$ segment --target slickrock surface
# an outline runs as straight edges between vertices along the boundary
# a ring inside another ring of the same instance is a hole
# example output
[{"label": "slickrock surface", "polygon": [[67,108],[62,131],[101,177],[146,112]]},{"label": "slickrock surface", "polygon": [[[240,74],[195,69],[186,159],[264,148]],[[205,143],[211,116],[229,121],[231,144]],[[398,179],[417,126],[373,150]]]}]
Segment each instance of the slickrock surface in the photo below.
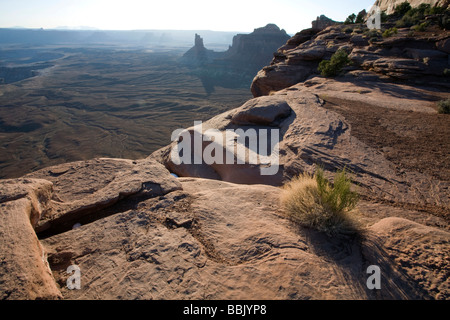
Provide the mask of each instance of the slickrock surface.
[{"label": "slickrock surface", "polygon": [[[261,183],[278,186],[288,181],[294,176],[304,171],[313,172],[316,165],[321,165],[328,172],[334,172],[339,169],[346,168],[353,173],[353,179],[359,187],[358,192],[370,198],[385,201],[395,201],[405,203],[427,205],[439,203],[447,216],[449,200],[448,195],[449,181],[445,179],[437,179],[417,172],[399,171],[395,164],[387,160],[384,154],[357,139],[351,132],[351,127],[344,117],[324,107],[325,101],[320,98],[328,99],[335,98],[355,102],[363,102],[367,107],[374,106],[383,107],[383,110],[399,110],[411,112],[437,114],[429,102],[424,103],[420,90],[411,86],[380,83],[372,88],[366,88],[350,81],[344,82],[314,78],[309,81],[278,92],[273,95],[252,99],[241,107],[217,116],[203,124],[202,130],[214,128],[226,135],[226,130],[271,129],[280,129],[279,158],[279,171],[274,175],[263,175],[261,171],[265,164],[252,164],[247,159],[245,164],[184,164],[175,164],[172,159],[172,149],[177,145],[177,141],[150,156],[149,159],[156,159],[163,163],[173,172],[181,176],[213,178],[236,183],[256,184]],[[429,194],[418,202],[417,190],[430,190]],[[224,145],[224,154],[233,152],[233,145]],[[267,118],[260,118],[261,109]],[[424,90],[423,95],[434,93]],[[195,130],[190,128],[191,137]],[[205,151],[207,142],[201,150]]]},{"label": "slickrock surface", "polygon": [[[296,225],[286,218],[279,204],[279,188],[260,184],[249,185],[199,178],[175,178],[159,164],[146,160],[97,159],[48,168],[34,174],[52,181],[25,179],[2,181],[2,207],[2,268],[7,268],[2,277],[3,298],[17,299],[38,298],[91,299],[448,299],[448,245],[450,238],[447,219],[422,212],[365,201],[361,202],[357,216],[366,227],[359,236],[333,238]],[[52,213],[64,203],[72,204],[85,197],[85,205],[93,204],[84,216],[72,216],[66,220]],[[366,285],[367,267],[377,265],[382,269],[381,290],[370,291]],[[68,278],[67,267],[77,265],[81,272],[81,290],[68,290],[66,283]],[[52,226],[39,233],[40,242],[33,231],[29,212],[38,212]],[[30,276],[36,279],[33,272],[46,276],[33,291],[17,281]],[[13,232],[9,226],[17,227],[14,217],[22,211],[20,230],[28,230],[26,240],[23,232]],[[18,210],[11,206],[17,201],[33,204],[34,209]],[[96,194],[101,200],[107,196],[112,201],[100,204],[88,194]],[[19,268],[24,257],[30,260],[25,268]],[[29,256],[30,248],[35,248],[36,254]],[[153,185],[151,192],[141,186]],[[116,191],[125,195],[117,200]],[[142,178],[138,179],[133,174],[136,170]],[[75,228],[66,228],[69,221]],[[48,261],[52,274],[46,268]],[[37,269],[28,268],[34,264]]]},{"label": "slickrock surface", "polygon": [[[403,29],[394,37],[374,42],[354,30],[350,33],[343,30],[345,26],[333,25],[321,31],[309,29],[297,34],[278,50],[271,65],[260,71],[251,88],[255,97],[237,108],[218,115],[204,123],[187,129],[183,139],[200,137],[201,144],[189,160],[215,149],[217,158],[224,160],[228,156],[243,163],[178,163],[172,155],[181,153],[176,148],[181,139],[140,160],[102,158],[64,164],[40,170],[18,179],[0,180],[0,298],[6,299],[326,299],[450,299],[449,261],[450,253],[450,174],[448,163],[450,117],[437,113],[436,101],[450,98],[442,68],[448,66],[448,32],[422,37],[408,38]],[[314,172],[319,165],[331,181],[336,170],[346,168],[361,199],[354,214],[362,227],[358,234],[332,237],[298,225],[288,219],[280,203],[280,187],[301,172]],[[317,65],[340,48],[347,50],[353,63],[339,76],[331,80],[318,76]],[[277,138],[268,148],[254,148],[246,141],[244,150],[252,153],[234,155],[234,149],[246,132],[254,132],[257,138]],[[67,287],[68,267],[77,265],[81,273],[81,289],[72,291]],[[370,266],[379,266],[381,289],[370,289],[367,284]],[[280,165],[273,174],[263,174],[271,165]],[[275,158],[266,157],[271,150]]]},{"label": "slickrock surface", "polygon": [[79,219],[113,205],[122,199],[132,196],[150,197],[161,196],[167,193],[181,188],[180,184],[167,171],[164,167],[155,162],[121,159],[93,159],[93,160],[70,163],[40,170],[26,176],[32,178],[46,179],[54,183],[54,191],[51,202],[52,210],[41,217],[35,229],[39,232],[52,228],[52,224],[56,221],[59,227],[68,223],[73,223]]},{"label": "slickrock surface", "polygon": [[[327,299],[414,298],[448,298],[448,280],[441,278],[447,273],[446,269],[425,273],[428,269],[440,264],[445,266],[445,249],[450,233],[430,227],[424,227],[404,219],[387,218],[372,227],[366,240],[350,239],[330,239],[325,236],[294,225],[281,214],[278,204],[278,188],[260,185],[249,186],[196,178],[180,178],[184,191],[175,191],[163,197],[146,200],[127,210],[42,241],[49,254],[49,261],[65,298],[74,299]],[[372,263],[381,263],[383,271],[382,289],[375,293],[367,290],[365,269]],[[393,227],[399,229],[397,219],[412,232],[421,232],[422,236],[408,237],[409,250],[387,237]],[[78,265],[82,273],[82,290],[68,290],[65,286],[66,268],[72,264]],[[418,259],[413,268],[403,266],[401,260],[395,265],[393,251],[404,250],[403,260],[413,248],[418,258],[430,261],[426,267]],[[426,274],[423,278],[424,288],[407,280],[410,274],[418,277],[421,273]],[[444,251],[434,250],[437,243]],[[387,249],[383,246],[388,241]]]}]

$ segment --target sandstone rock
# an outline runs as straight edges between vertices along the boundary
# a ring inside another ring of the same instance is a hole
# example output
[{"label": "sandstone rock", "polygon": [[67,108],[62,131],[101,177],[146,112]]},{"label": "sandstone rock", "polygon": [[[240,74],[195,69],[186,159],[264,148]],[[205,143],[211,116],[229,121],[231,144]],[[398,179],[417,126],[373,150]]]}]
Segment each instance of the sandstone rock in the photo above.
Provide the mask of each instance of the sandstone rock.
[{"label": "sandstone rock", "polygon": [[52,227],[55,222],[59,226],[66,224],[71,226],[81,218],[91,213],[110,206],[131,195],[150,197],[162,195],[182,187],[171,174],[170,176],[167,170],[158,163],[146,161],[137,161],[122,159],[93,159],[93,160],[70,163],[44,169],[31,173],[26,177],[45,179],[54,182],[54,193],[52,201],[52,211],[43,215],[36,226],[37,231],[41,232]]},{"label": "sandstone rock", "polygon": [[376,72],[389,75],[396,78],[409,79],[421,74],[426,68],[425,64],[419,61],[408,59],[386,58],[382,58],[366,64],[362,66],[368,69],[373,68]]},{"label": "sandstone rock", "polygon": [[402,218],[394,217],[383,219],[369,228],[379,238],[375,240],[382,245],[386,253],[386,257],[392,259],[399,268],[408,277],[418,284],[418,291],[422,294],[425,299],[447,300],[449,298],[450,280],[447,275],[450,271],[448,262],[450,238],[450,233],[439,229],[422,225]]},{"label": "sandstone rock", "polygon": [[[268,99],[264,97],[247,103],[240,108],[217,116],[204,123],[199,127],[193,127],[186,130],[187,135],[190,142],[183,142],[185,137],[176,140],[171,145],[152,154],[148,159],[154,159],[162,163],[172,172],[180,176],[206,178],[246,184],[257,184],[280,185],[282,171],[278,171],[278,162],[272,162],[271,154],[278,145],[279,139],[278,127],[292,111],[284,99]],[[252,137],[259,141],[259,134],[264,130],[268,140],[265,151],[262,151],[262,145],[255,145],[247,140]],[[208,163],[205,159],[210,153],[213,148],[217,157],[213,163]],[[189,147],[188,155],[180,155],[179,150],[186,152],[184,143]],[[215,137],[211,141],[209,129],[215,129]],[[263,171],[272,169],[276,171],[272,174],[262,174]],[[196,138],[202,143],[198,149],[194,145]],[[277,130],[277,135],[272,137],[271,129]],[[178,159],[179,155],[184,161],[173,159]]]},{"label": "sandstone rock", "polygon": [[[50,251],[49,262],[59,262],[53,266],[59,283],[64,283],[66,276],[57,266],[74,263],[80,267],[82,275],[82,289],[70,291],[62,286],[61,290],[65,297],[71,299],[289,299],[312,297],[353,296],[352,290],[338,285],[339,277],[321,277],[332,270],[331,265],[306,251],[308,247],[296,229],[291,227],[289,222],[277,214],[278,189],[266,186],[237,186],[228,183],[201,179],[186,178],[181,180],[187,196],[183,198],[168,195],[165,200],[154,202],[144,202],[138,210],[124,212],[42,241]],[[167,226],[160,222],[175,211],[181,216],[194,216],[194,224],[190,227]],[[321,282],[313,289],[305,283],[311,276]],[[187,209],[180,212],[183,202],[189,202]],[[158,206],[158,212],[152,210]]]},{"label": "sandstone rock", "polygon": [[318,30],[312,29],[313,28],[309,29],[305,29],[297,33],[287,41],[285,45],[280,47],[278,51],[281,52],[285,52],[283,51],[293,49],[295,48],[309,40],[316,34],[317,34]]},{"label": "sandstone rock", "polygon": [[269,94],[307,80],[310,76],[319,74],[318,67],[320,61],[330,59],[333,53],[343,48],[347,51],[352,62],[352,66],[343,70],[344,73],[357,70],[369,70],[378,73],[381,77],[386,76],[395,79],[408,80],[412,82],[421,81],[440,83],[443,87],[448,87],[447,81],[443,76],[443,72],[448,66],[448,55],[446,51],[448,34],[445,30],[442,34],[434,34],[424,37],[412,37],[408,35],[408,30],[400,30],[396,36],[380,39],[374,43],[365,34],[356,34],[352,35],[344,32],[345,25],[333,25],[315,33],[308,31],[303,34],[299,33],[292,41],[279,49],[270,65],[260,70],[253,80],[251,90],[254,97]]},{"label": "sandstone rock", "polygon": [[[351,136],[351,129],[345,121],[336,114],[322,109],[322,101],[316,95],[320,95],[358,101],[383,107],[434,113],[434,109],[425,107],[416,88],[379,82],[373,89],[368,89],[362,81],[359,88],[355,79],[344,82],[314,78],[303,85],[297,85],[272,95],[251,100],[239,108],[219,115],[204,123],[203,130],[213,128],[225,135],[228,129],[240,128],[244,129],[253,128],[258,135],[260,128],[278,128],[280,139],[278,154],[279,168],[275,175],[262,175],[263,163],[251,163],[247,157],[242,164],[208,164],[204,162],[200,164],[175,164],[171,157],[171,153],[177,142],[150,157],[156,159],[178,175],[203,178],[212,178],[235,183],[280,185],[302,172],[313,172],[316,165],[320,164],[329,173],[344,167],[354,173],[354,182],[361,186],[358,191],[362,194],[393,200],[402,198],[402,201],[414,202],[414,195],[405,185],[404,178],[397,175],[394,166],[380,154]],[[232,154],[235,147],[235,140],[220,146],[223,150],[222,154]],[[264,111],[267,116],[261,123],[260,114]],[[203,143],[201,153],[205,150],[209,143]],[[397,97],[391,96],[394,91]],[[191,129],[190,134],[195,134]]]},{"label": "sandstone rock", "polygon": [[47,262],[47,253],[40,243],[33,229],[41,215],[45,215],[49,208],[49,204],[52,194],[52,183],[48,181],[35,179],[15,179],[13,180],[0,180],[0,260],[0,299],[58,299],[62,297],[56,285]]},{"label": "sandstone rock", "polygon": [[[449,291],[442,276],[446,271],[437,269],[427,277],[427,283],[422,287],[411,281],[397,270],[402,268],[402,257],[393,256],[397,241],[407,241],[409,248],[420,248],[419,261],[408,272],[417,276],[425,271],[423,263],[433,256],[436,266],[443,261],[448,233],[428,228],[402,218],[402,226],[407,226],[410,230],[391,224],[391,218],[382,220],[368,229],[364,240],[332,238],[294,224],[285,218],[278,201],[280,189],[262,185],[239,185],[215,180],[192,178],[179,178],[184,191],[174,191],[162,197],[144,200],[136,207],[43,240],[43,245],[49,250],[49,262],[65,299],[146,299],[161,300],[184,299],[276,299],[427,299],[428,284],[435,283],[439,297],[447,299]],[[382,289],[375,293],[366,287],[367,267],[375,262],[382,268]],[[65,284],[67,277],[66,266],[76,264],[81,270],[81,290],[68,290]],[[441,236],[430,243],[427,237],[435,232]],[[390,243],[388,235],[393,231],[398,231],[397,237]],[[433,244],[438,244],[444,251],[434,251]],[[414,232],[415,236],[408,238],[409,230]],[[403,252],[408,251],[405,247],[399,248]]]},{"label": "sandstone rock", "polygon": [[[200,136],[202,146],[191,155],[190,161],[212,147],[244,163],[219,163],[179,164],[172,159],[172,152],[182,138],[142,160],[112,159],[96,159],[65,164],[38,171],[16,180],[0,180],[0,295],[7,299],[197,299],[449,299],[448,260],[449,227],[446,215],[420,206],[420,211],[406,210],[408,206],[417,204],[417,190],[431,190],[434,201],[445,206],[448,202],[448,180],[435,185],[425,173],[401,171],[380,152],[356,138],[349,120],[325,106],[324,100],[338,100],[363,103],[367,108],[383,107],[386,112],[394,110],[436,115],[431,102],[436,96],[426,89],[406,83],[393,83],[392,78],[409,79],[432,75],[434,80],[446,57],[437,38],[414,40],[402,38],[387,39],[367,46],[361,41],[342,32],[341,27],[334,25],[323,30],[307,31],[298,34],[277,52],[271,66],[264,68],[256,77],[251,89],[256,97],[237,108],[218,115],[204,123],[202,128],[190,127],[183,138]],[[335,170],[345,168],[351,173],[355,187],[363,199],[354,214],[362,226],[359,235],[330,238],[316,231],[298,226],[287,218],[279,202],[280,186],[302,172],[313,172],[319,165],[323,167],[326,177],[332,180]],[[314,76],[320,60],[331,56],[339,47],[347,49],[354,64],[343,76],[333,80]],[[258,138],[274,129],[278,136],[277,144],[266,150],[243,143],[245,155],[233,154],[240,138],[245,135],[240,130],[253,130]],[[368,266],[380,266],[382,277],[382,290],[369,290],[366,285]],[[81,271],[81,290],[69,290],[66,285],[67,266],[77,265]],[[264,151],[273,151],[278,160],[276,174],[261,174],[270,165]],[[253,33],[280,33],[278,27],[270,25]],[[203,47],[201,37],[196,37],[196,46]],[[250,155],[256,155],[258,162],[252,163]],[[243,44],[238,36],[235,43]]]},{"label": "sandstone rock", "polygon": [[288,64],[296,64],[299,62],[297,61],[306,60],[319,60],[319,61],[325,56],[327,49],[325,46],[313,46],[313,47],[302,50],[302,49],[298,50],[290,51],[288,55],[287,65]]},{"label": "sandstone rock", "polygon": [[251,85],[251,91],[254,97],[264,96],[282,89],[289,87],[307,79],[312,74],[316,72],[318,64],[316,61],[303,61],[297,65],[289,65],[282,63],[264,68],[257,73]]},{"label": "sandstone rock", "polygon": [[259,70],[273,58],[273,54],[278,48],[286,43],[290,38],[284,30],[282,30],[274,24],[269,24],[264,27],[255,29],[251,34],[239,34],[234,37],[232,44],[228,50],[223,55],[220,60],[236,68],[247,68],[254,65],[253,69],[255,73]]},{"label": "sandstone rock", "polygon": [[314,77],[303,83],[290,88],[290,90],[304,90],[318,95],[324,98],[336,98],[344,100],[361,102],[370,106],[376,106],[396,110],[410,111],[424,113],[436,113],[432,106],[432,102],[426,101],[424,97],[430,94],[425,88],[404,84],[394,83],[379,79],[379,74],[367,71],[356,71],[356,77],[351,76],[342,78],[341,80],[329,79],[318,77]]},{"label": "sandstone rock", "polygon": [[362,36],[360,35],[354,35],[350,38],[350,42],[355,46],[368,46],[369,44],[368,40]]},{"label": "sandstone rock", "polygon": [[364,63],[369,63],[376,60],[380,59],[380,54],[361,48],[354,48],[350,54],[349,57],[353,63],[357,65],[357,66],[361,66]]},{"label": "sandstone rock", "polygon": [[440,51],[436,50],[427,50],[411,48],[408,48],[403,51],[407,54],[407,55],[413,59],[417,60],[422,61],[425,59],[432,60],[439,60],[441,59],[447,62],[448,58],[448,54],[446,54]]},{"label": "sandstone rock", "polygon": [[271,125],[275,124],[276,120],[280,120],[286,118],[291,113],[291,109],[284,99],[278,97],[274,98],[261,97],[250,100],[247,102],[232,115],[231,122],[237,125]]}]

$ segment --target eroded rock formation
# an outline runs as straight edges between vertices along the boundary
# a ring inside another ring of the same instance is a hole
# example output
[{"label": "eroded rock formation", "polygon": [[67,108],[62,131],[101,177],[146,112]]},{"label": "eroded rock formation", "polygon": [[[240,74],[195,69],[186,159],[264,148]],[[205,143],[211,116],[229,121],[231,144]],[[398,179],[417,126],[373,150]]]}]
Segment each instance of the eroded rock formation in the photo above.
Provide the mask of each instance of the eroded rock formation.
[{"label": "eroded rock formation", "polygon": [[247,87],[256,73],[265,65],[269,63],[272,58],[275,51],[289,39],[287,33],[274,24],[269,24],[264,27],[256,28],[251,34],[238,34],[233,37],[232,44],[226,52],[216,52],[206,49],[203,44],[203,40],[199,35],[195,34],[195,45],[183,55],[181,61],[185,64],[192,67],[197,67],[196,74],[199,75],[203,82],[213,85],[217,83],[223,86],[235,86],[239,85]]},{"label": "eroded rock formation", "polygon": [[254,96],[267,95],[271,92],[280,90],[306,80],[311,76],[319,75],[318,66],[322,60],[329,60],[337,50],[343,49],[348,53],[352,63],[344,72],[350,75],[367,71],[366,73],[381,78],[387,77],[394,81],[400,79],[415,82],[431,81],[442,85],[448,89],[448,79],[443,72],[449,67],[448,44],[450,33],[445,31],[412,36],[409,29],[400,29],[397,34],[387,38],[383,38],[380,33],[375,32],[373,38],[368,30],[364,31],[364,26],[355,26],[337,25],[328,27],[320,32],[310,29],[304,30],[293,37],[284,46],[280,47],[270,65],[263,68],[254,78],[251,89]]},{"label": "eroded rock formation", "polygon": [[185,53],[182,58],[182,62],[188,65],[195,66],[201,66],[211,61],[215,58],[218,54],[211,50],[206,49],[203,42],[203,38],[199,35],[195,33],[194,46]]}]

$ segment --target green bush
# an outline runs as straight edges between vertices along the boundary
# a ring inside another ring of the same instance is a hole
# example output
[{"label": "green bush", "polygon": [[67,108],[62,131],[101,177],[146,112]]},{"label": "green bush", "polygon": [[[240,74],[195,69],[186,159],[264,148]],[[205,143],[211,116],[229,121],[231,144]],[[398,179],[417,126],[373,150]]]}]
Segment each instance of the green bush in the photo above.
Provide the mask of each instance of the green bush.
[{"label": "green bush", "polygon": [[398,33],[398,29],[395,27],[387,29],[383,32],[382,36],[385,38],[391,37],[393,35]]},{"label": "green bush", "polygon": [[359,195],[351,190],[352,183],[345,170],[336,172],[333,185],[324,177],[323,169],[318,169],[314,176],[303,174],[293,179],[283,187],[281,198],[282,205],[290,218],[295,221],[306,227],[310,227],[322,232],[332,235],[358,232],[358,224],[350,212],[355,209],[359,200]]},{"label": "green bush", "polygon": [[[444,29],[450,29],[450,11],[442,7],[437,6],[433,7],[429,4],[420,4],[417,8],[411,8],[410,4],[403,3],[396,7],[394,14],[392,16],[399,18],[396,22],[396,26],[400,28],[407,27],[415,26],[419,26],[423,23],[426,16],[430,15],[434,15],[438,14],[443,16],[437,18],[438,25]],[[426,26],[421,27],[422,29],[426,27]]]},{"label": "green bush", "polygon": [[411,4],[410,6],[409,2],[406,1],[396,6],[394,10],[394,15],[401,16],[405,15],[408,11],[412,9]]},{"label": "green bush", "polygon": [[330,60],[322,60],[319,65],[318,70],[322,76],[327,77],[333,77],[338,75],[342,70],[345,66],[351,63],[351,61],[348,57],[348,55],[345,50],[341,49],[335,52],[332,56]]},{"label": "green bush", "polygon": [[444,14],[446,10],[444,7],[437,6],[433,7],[429,6],[432,8],[429,8],[426,12],[427,15]]},{"label": "green bush", "polygon": [[423,16],[419,14],[421,13],[416,13],[411,15],[409,14],[404,15],[403,17],[396,22],[396,27],[401,28],[403,28],[410,27],[419,23],[423,18]]},{"label": "green bush", "polygon": [[440,101],[437,103],[438,107],[438,113],[443,114],[450,114],[450,99],[447,99],[445,100]]},{"label": "green bush", "polygon": [[328,209],[336,213],[341,213],[353,210],[357,205],[359,198],[358,193],[351,191],[351,180],[348,176],[345,170],[338,171],[335,176],[333,185],[324,177],[324,173],[322,169],[318,169],[315,174],[315,178],[317,182],[319,195],[324,206]]},{"label": "green bush", "polygon": [[426,22],[422,22],[424,23],[421,23],[412,27],[413,30],[416,31],[421,32],[425,31],[428,24]]}]

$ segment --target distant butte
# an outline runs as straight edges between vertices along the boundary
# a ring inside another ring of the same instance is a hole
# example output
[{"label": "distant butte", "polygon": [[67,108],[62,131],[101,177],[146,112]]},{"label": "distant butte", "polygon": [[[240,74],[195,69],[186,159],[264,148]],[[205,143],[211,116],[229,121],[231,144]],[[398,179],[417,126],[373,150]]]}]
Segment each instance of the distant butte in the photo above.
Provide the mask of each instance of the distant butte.
[{"label": "distant butte", "polygon": [[265,65],[273,58],[273,53],[290,38],[286,32],[274,24],[269,24],[264,27],[254,29],[253,33],[247,34],[238,34],[233,37],[232,45],[230,45],[228,50],[224,52],[216,52],[206,49],[203,43],[203,40],[200,35],[195,34],[195,45],[184,54],[182,60],[186,64],[192,66],[203,66],[211,70],[217,68],[228,71],[232,70],[242,74],[243,73],[247,74],[252,77]]}]

